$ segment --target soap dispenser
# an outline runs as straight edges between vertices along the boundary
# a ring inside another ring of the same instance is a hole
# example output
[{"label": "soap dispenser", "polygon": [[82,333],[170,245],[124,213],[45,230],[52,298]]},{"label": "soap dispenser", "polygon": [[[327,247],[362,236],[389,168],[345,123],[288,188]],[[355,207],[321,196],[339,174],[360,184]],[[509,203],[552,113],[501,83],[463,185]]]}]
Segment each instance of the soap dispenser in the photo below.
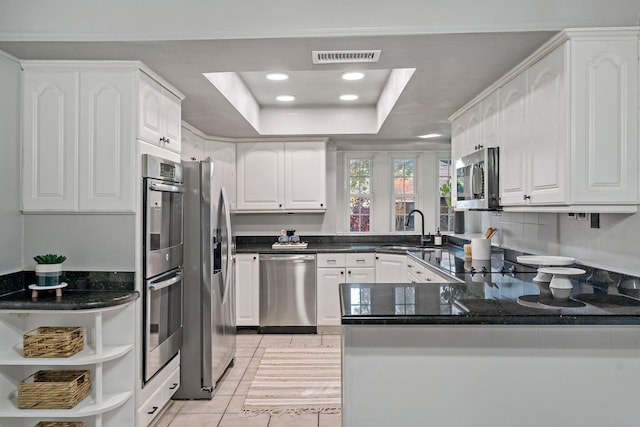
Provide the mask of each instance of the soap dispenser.
[{"label": "soap dispenser", "polygon": [[442,236],[439,228],[438,227],[434,238],[434,245],[437,246],[442,246]]}]

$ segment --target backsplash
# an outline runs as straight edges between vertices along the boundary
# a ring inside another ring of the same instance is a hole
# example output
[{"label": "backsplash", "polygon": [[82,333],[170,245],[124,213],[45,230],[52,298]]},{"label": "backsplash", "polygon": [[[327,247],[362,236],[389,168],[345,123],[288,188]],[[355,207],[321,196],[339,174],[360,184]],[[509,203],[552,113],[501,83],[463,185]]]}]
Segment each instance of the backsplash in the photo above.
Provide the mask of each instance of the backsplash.
[{"label": "backsplash", "polygon": [[637,240],[640,236],[640,214],[600,214],[600,228],[591,228],[588,214],[584,220],[574,219],[563,213],[523,213],[476,211],[466,212],[467,233],[481,233],[489,227],[496,227],[498,231],[493,239],[493,244],[505,248],[519,250],[524,252],[545,255],[559,255],[572,257],[582,264],[617,272],[640,276],[640,244]]}]

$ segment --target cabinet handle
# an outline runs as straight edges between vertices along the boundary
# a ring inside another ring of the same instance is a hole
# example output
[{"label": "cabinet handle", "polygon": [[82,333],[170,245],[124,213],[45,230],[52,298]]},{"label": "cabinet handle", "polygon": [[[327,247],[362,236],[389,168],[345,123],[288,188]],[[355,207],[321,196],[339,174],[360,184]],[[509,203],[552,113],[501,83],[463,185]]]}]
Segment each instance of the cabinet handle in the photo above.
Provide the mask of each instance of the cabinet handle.
[{"label": "cabinet handle", "polygon": [[525,200],[530,200],[531,198],[531,196],[529,195],[524,195],[523,198]]},{"label": "cabinet handle", "polygon": [[340,274],[343,275],[344,275],[344,271],[341,271]]},{"label": "cabinet handle", "polygon": [[160,142],[165,142],[166,138],[165,140],[165,137],[161,137],[160,140]]},{"label": "cabinet handle", "polygon": [[282,207],[282,204],[279,204],[279,207]]},{"label": "cabinet handle", "polygon": [[351,271],[348,271],[348,274],[351,274]]},{"label": "cabinet handle", "polygon": [[151,411],[148,412],[148,414],[153,414],[160,408],[157,406],[153,406]]},{"label": "cabinet handle", "polygon": [[165,142],[168,143],[170,143],[171,142],[169,138],[165,138]]},{"label": "cabinet handle", "polygon": [[178,385],[178,383],[172,383],[174,384],[170,387],[168,388],[171,390],[175,389]]},{"label": "cabinet handle", "polygon": [[325,204],[321,203],[320,206],[323,207],[324,205]]}]

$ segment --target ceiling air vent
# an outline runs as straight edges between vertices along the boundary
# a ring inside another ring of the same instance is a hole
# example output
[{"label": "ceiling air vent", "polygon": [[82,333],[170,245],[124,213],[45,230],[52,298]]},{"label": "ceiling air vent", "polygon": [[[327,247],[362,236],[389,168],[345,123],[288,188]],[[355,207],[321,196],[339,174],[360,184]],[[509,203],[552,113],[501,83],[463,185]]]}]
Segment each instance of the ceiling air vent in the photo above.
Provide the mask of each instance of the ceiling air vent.
[{"label": "ceiling air vent", "polygon": [[351,63],[378,62],[379,60],[381,50],[337,50],[335,51],[312,51],[313,64]]}]

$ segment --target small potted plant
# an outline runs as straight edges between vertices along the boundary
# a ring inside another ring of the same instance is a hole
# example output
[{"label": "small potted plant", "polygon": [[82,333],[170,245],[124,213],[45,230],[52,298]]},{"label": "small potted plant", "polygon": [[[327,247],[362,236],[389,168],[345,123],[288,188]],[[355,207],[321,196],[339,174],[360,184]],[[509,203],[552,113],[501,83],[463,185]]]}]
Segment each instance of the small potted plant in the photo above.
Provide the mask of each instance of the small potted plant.
[{"label": "small potted plant", "polygon": [[65,256],[53,254],[48,254],[44,255],[40,255],[33,257],[37,264],[35,268],[36,278],[36,284],[39,286],[56,286],[60,284],[62,273],[62,263],[66,260]]}]

